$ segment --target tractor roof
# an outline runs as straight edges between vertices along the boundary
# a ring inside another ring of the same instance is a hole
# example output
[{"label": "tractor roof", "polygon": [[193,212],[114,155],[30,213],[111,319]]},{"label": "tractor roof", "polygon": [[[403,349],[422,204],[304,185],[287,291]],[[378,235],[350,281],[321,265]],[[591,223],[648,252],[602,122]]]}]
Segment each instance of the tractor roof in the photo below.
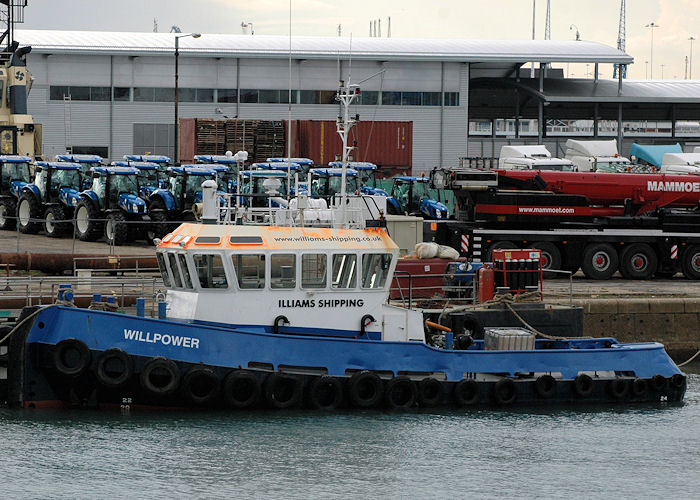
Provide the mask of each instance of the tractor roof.
[{"label": "tractor roof", "polygon": [[286,178],[287,176],[286,172],[282,170],[255,170],[251,171],[243,171],[239,173],[245,177],[252,177],[269,178],[273,177]]},{"label": "tractor roof", "polygon": [[188,164],[175,167],[168,167],[168,172],[172,172],[177,174],[200,175],[202,176],[207,175],[215,175],[216,171],[213,169],[205,167],[201,165],[193,164]]},{"label": "tractor roof", "polygon": [[140,170],[159,170],[161,166],[156,163],[144,161],[114,161],[110,164],[113,166],[126,167],[134,167]]},{"label": "tractor roof", "polygon": [[285,163],[290,162],[294,164],[295,163],[299,165],[314,165],[314,161],[308,158],[296,158],[276,157],[271,158],[267,158],[265,162],[272,163]]},{"label": "tractor roof", "polygon": [[47,169],[64,170],[83,170],[80,164],[72,162],[49,162],[41,161],[36,163],[37,165]]},{"label": "tractor roof", "polygon": [[235,164],[238,162],[231,156],[231,157],[224,155],[195,155],[194,160],[202,163]]},{"label": "tractor roof", "polygon": [[430,180],[426,177],[406,176],[397,176],[393,178],[396,180],[406,181],[409,182],[413,181],[414,182],[427,182]]},{"label": "tractor roof", "polygon": [[85,154],[61,154],[55,156],[55,159],[61,161],[80,163],[101,163],[105,160],[101,156],[97,155]]},{"label": "tractor roof", "polygon": [[285,171],[289,169],[296,171],[301,170],[301,164],[293,162],[292,163],[288,163],[284,162],[267,162],[255,163],[251,165],[251,169],[270,170],[276,170]]},{"label": "tractor roof", "polygon": [[[356,170],[377,170],[377,165],[369,162],[348,162],[347,166]],[[335,161],[333,162],[329,162],[328,165],[330,167],[341,168],[343,163],[339,161]]]},{"label": "tractor roof", "polygon": [[32,161],[31,157],[26,156],[16,155],[0,155],[0,163],[28,163]]},{"label": "tractor roof", "polygon": [[94,167],[90,169],[91,171],[102,174],[119,175],[131,175],[139,173],[139,169],[134,167],[114,166],[103,166],[101,167]]},{"label": "tractor roof", "polygon": [[163,155],[149,155],[147,154],[143,155],[133,154],[128,155],[124,155],[122,159],[132,162],[137,161],[141,162],[160,163],[164,163],[168,164],[171,163],[171,158],[167,156]]},{"label": "tractor roof", "polygon": [[[309,170],[313,174],[323,176],[342,176],[342,168],[317,168]],[[358,177],[358,171],[351,168],[346,168],[346,176],[351,177]]]},{"label": "tractor roof", "polygon": [[202,168],[207,168],[213,170],[217,172],[229,172],[229,167],[223,164],[207,163],[200,163],[192,165],[187,165],[191,167]]}]

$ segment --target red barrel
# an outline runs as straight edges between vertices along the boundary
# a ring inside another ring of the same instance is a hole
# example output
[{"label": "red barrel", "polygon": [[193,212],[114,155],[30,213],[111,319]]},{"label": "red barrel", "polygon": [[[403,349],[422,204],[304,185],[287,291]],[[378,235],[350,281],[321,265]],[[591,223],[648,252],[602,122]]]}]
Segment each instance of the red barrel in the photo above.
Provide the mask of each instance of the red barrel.
[{"label": "red barrel", "polygon": [[487,301],[493,299],[495,291],[495,280],[494,271],[489,264],[485,264],[478,272],[478,302],[482,303]]}]

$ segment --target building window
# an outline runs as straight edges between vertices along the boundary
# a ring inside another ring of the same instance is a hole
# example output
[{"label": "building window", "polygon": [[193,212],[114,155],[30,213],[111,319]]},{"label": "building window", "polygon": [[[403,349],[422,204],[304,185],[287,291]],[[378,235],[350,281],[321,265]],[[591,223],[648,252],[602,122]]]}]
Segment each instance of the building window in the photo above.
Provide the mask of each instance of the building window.
[{"label": "building window", "polygon": [[130,101],[131,97],[131,89],[128,87],[114,87],[113,92],[113,101]]},{"label": "building window", "polygon": [[409,105],[416,106],[421,106],[421,92],[402,92],[401,104],[405,106]]},{"label": "building window", "polygon": [[444,95],[445,100],[444,105],[447,106],[459,106],[459,92],[445,92]]},{"label": "building window", "polygon": [[301,93],[300,100],[301,104],[334,104],[338,101],[335,101],[336,91],[324,90],[303,90],[299,92]]},{"label": "building window", "polygon": [[133,87],[133,100],[136,102],[154,102],[154,95],[155,89],[151,87]]},{"label": "building window", "polygon": [[50,100],[62,100],[70,95],[70,88],[67,86],[50,86]]},{"label": "building window", "polygon": [[401,105],[401,92],[397,91],[382,91],[382,105]]},{"label": "building window", "polygon": [[242,89],[240,92],[240,103],[258,103],[258,91],[254,89]]},{"label": "building window", "polygon": [[50,86],[49,96],[50,100],[62,100],[66,97],[70,97],[71,100],[82,101],[110,101],[110,87],[69,86]]},{"label": "building window", "polygon": [[174,88],[154,88],[154,102],[163,102],[174,103]]},{"label": "building window", "polygon": [[427,106],[441,106],[441,92],[422,92],[422,105]]},{"label": "building window", "polygon": [[214,102],[214,89],[197,88],[196,91],[196,102],[205,103],[210,103]]},{"label": "building window", "polygon": [[357,104],[362,105],[375,105],[378,103],[379,93],[378,91],[362,91],[357,98]]},{"label": "building window", "polygon": [[217,102],[222,103],[237,103],[237,89],[217,89]]},{"label": "building window", "polygon": [[179,102],[196,102],[196,88],[179,88],[178,91],[179,98]]},{"label": "building window", "polygon": [[173,157],[173,145],[174,124],[151,124],[137,123],[133,125],[133,154],[158,154]]}]

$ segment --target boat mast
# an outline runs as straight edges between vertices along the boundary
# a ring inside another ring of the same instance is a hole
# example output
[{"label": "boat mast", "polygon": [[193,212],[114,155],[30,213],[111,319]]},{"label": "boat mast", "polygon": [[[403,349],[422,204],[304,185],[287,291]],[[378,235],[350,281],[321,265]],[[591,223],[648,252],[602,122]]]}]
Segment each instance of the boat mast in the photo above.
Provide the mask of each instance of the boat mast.
[{"label": "boat mast", "polygon": [[349,153],[355,146],[348,146],[348,134],[351,129],[357,122],[357,116],[350,119],[349,112],[350,105],[360,92],[359,86],[355,85],[346,85],[342,79],[339,83],[339,89],[336,98],[341,104],[343,108],[343,115],[338,117],[336,125],[336,129],[342,140],[342,158],[341,181],[341,205],[340,210],[342,225],[347,228],[347,223],[345,215],[345,208],[347,201],[346,177]]}]

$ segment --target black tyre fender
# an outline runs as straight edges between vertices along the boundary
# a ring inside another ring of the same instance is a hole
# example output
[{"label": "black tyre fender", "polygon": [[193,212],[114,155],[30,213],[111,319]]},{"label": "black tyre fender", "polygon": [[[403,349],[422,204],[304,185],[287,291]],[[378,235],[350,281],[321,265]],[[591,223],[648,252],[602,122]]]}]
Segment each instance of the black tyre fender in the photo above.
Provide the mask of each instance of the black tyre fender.
[{"label": "black tyre fender", "polygon": [[542,268],[545,278],[550,278],[565,277],[565,274],[553,273],[547,273],[546,270],[561,270],[562,262],[562,258],[560,250],[554,243],[548,242],[536,242],[531,245],[532,248],[541,250],[542,262]]},{"label": "black tyre fender", "polygon": [[431,377],[427,377],[421,380],[420,380],[417,386],[417,390],[418,402],[421,407],[435,407],[441,402],[443,394],[443,387],[439,380]]},{"label": "black tyre fender", "polygon": [[164,357],[156,357],[149,360],[145,365],[140,374],[140,382],[142,387],[149,392],[156,395],[164,396],[172,394],[178,389],[181,379],[181,374],[175,362]]},{"label": "black tyre fender", "polygon": [[181,387],[181,391],[185,398],[191,403],[195,405],[201,406],[209,404],[216,398],[219,393],[221,382],[218,377],[211,368],[205,367],[194,367],[187,372],[183,378]]},{"label": "black tyre fender", "polygon": [[552,397],[556,394],[557,388],[557,382],[555,378],[548,374],[539,376],[534,383],[535,392],[539,397],[547,399]]},{"label": "black tyre fender", "polygon": [[632,381],[631,388],[631,392],[634,397],[641,397],[646,395],[649,389],[649,385],[647,379],[640,378],[636,378]]},{"label": "black tyre fender", "polygon": [[392,409],[407,409],[412,407],[416,404],[417,398],[417,389],[415,383],[410,379],[406,377],[397,377],[389,380],[385,385],[384,398],[384,402],[387,408]]},{"label": "black tyre fender", "polygon": [[510,378],[503,378],[494,384],[492,393],[495,402],[500,405],[508,405],[514,403],[517,397],[517,389],[514,380]]},{"label": "black tyre fender", "polygon": [[664,391],[667,387],[667,379],[663,375],[659,374],[655,374],[650,380],[650,385],[652,389],[657,392]]},{"label": "black tyre fender", "polygon": [[611,397],[616,400],[620,400],[624,398],[629,394],[630,388],[630,384],[628,379],[621,378],[617,378],[610,381],[607,386],[608,392]]},{"label": "black tyre fender", "polygon": [[476,405],[480,400],[480,392],[478,383],[474,380],[468,379],[463,379],[455,384],[454,391],[454,398],[457,405],[461,407],[464,407]]},{"label": "black tyre fender", "polygon": [[112,348],[103,352],[97,363],[96,370],[96,376],[99,382],[104,386],[111,388],[120,388],[127,384],[133,374],[133,363],[131,358],[124,350],[117,348]]},{"label": "black tyre fender", "polygon": [[[16,211],[17,215],[17,222],[20,232],[27,234],[32,234],[38,232],[41,228],[41,224],[38,220],[41,216],[41,202],[33,192],[25,192],[19,198]],[[29,219],[24,223],[19,219],[20,207],[26,204],[28,206],[29,214],[28,212]]]},{"label": "black tyre fender", "polygon": [[681,270],[683,274],[687,279],[696,280],[700,280],[700,245],[688,245],[680,256],[681,262]]},{"label": "black tyre fender", "polygon": [[336,378],[328,375],[323,375],[314,379],[309,385],[307,392],[307,399],[309,407],[316,410],[334,410],[341,406],[344,400],[344,390],[342,382]]},{"label": "black tyre fender", "polygon": [[684,375],[680,374],[673,374],[669,380],[669,384],[671,388],[676,389],[684,389],[686,386],[686,378]]},{"label": "black tyre fender", "polygon": [[302,391],[303,387],[302,380],[298,377],[286,374],[278,373],[272,373],[266,379],[263,390],[266,401],[273,407],[279,409],[289,408],[299,403],[302,397]]},{"label": "black tyre fender", "polygon": [[251,373],[245,370],[236,370],[229,373],[224,380],[223,385],[223,397],[228,406],[235,408],[247,408],[254,405],[259,401],[262,390],[262,385],[258,377]]},{"label": "black tyre fender", "polygon": [[594,243],[586,246],[584,250],[581,268],[585,275],[591,279],[602,280],[609,279],[617,271],[619,264],[619,260],[617,252],[612,245],[605,243]]},{"label": "black tyre fender", "polygon": [[658,258],[653,248],[649,245],[645,243],[636,243],[625,247],[620,256],[619,269],[621,274],[627,279],[645,280],[651,279],[658,266]]},{"label": "black tyre fender", "polygon": [[[471,313],[467,313],[462,316],[463,322],[464,332],[454,332],[456,336],[460,336],[466,333],[472,336],[472,340],[484,340],[485,329],[475,314]],[[460,341],[465,343],[465,340]]]},{"label": "black tyre fender", "polygon": [[362,371],[352,375],[348,382],[348,396],[350,401],[353,406],[361,408],[368,408],[376,406],[380,401],[384,394],[382,381],[378,375],[372,372],[366,371]]},{"label": "black tyre fender", "polygon": [[54,365],[59,374],[70,377],[76,377],[84,373],[90,365],[91,359],[91,352],[85,343],[80,340],[72,338],[62,340],[55,345],[53,351],[53,359]]},{"label": "black tyre fender", "polygon": [[593,380],[589,375],[585,374],[580,374],[573,380],[573,390],[576,395],[583,398],[587,397],[591,395],[594,389],[594,384]]}]

